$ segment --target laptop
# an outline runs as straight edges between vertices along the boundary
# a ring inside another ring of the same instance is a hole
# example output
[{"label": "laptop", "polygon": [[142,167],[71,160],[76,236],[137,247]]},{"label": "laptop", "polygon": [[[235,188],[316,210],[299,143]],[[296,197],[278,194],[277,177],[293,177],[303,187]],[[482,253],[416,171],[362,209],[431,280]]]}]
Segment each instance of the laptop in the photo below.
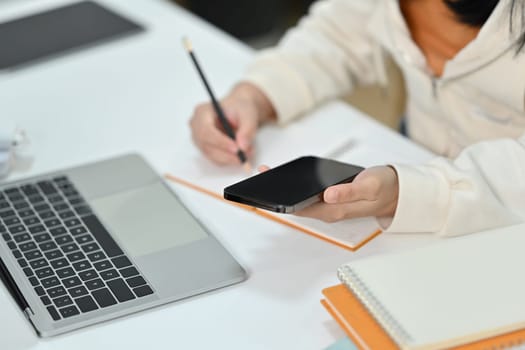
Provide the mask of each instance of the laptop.
[{"label": "laptop", "polygon": [[41,337],[55,335],[240,282],[246,278],[246,272],[220,243],[192,214],[162,180],[139,155],[131,154],[115,158],[0,185],[0,276],[19,307]]}]

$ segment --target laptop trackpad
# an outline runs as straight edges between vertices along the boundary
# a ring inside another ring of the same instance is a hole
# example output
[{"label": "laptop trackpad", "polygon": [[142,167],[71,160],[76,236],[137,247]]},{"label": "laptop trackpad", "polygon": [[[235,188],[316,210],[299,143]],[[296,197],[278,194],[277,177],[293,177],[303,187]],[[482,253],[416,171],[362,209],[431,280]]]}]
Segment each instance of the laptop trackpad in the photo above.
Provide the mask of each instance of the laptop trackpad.
[{"label": "laptop trackpad", "polygon": [[90,203],[103,223],[124,250],[135,257],[149,254],[190,243],[207,237],[208,235],[190,213],[162,182],[156,183],[133,189],[128,191],[91,200]]}]

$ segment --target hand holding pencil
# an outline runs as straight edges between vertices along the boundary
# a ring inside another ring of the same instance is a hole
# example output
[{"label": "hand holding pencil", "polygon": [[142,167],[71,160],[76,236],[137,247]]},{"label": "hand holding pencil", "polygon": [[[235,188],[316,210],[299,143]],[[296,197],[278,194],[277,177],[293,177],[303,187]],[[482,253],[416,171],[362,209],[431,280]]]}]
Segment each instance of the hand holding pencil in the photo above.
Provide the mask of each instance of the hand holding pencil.
[{"label": "hand holding pencil", "polygon": [[264,94],[254,85],[247,83],[240,83],[219,103],[215,97],[194,52],[191,43],[184,38],[184,45],[189,54],[201,80],[210,96],[211,102],[199,104],[196,108],[190,122],[193,140],[206,157],[218,164],[226,165],[242,164],[247,171],[250,167],[248,160],[254,154],[253,141],[259,125],[263,122],[273,119],[275,113],[271,104]]}]

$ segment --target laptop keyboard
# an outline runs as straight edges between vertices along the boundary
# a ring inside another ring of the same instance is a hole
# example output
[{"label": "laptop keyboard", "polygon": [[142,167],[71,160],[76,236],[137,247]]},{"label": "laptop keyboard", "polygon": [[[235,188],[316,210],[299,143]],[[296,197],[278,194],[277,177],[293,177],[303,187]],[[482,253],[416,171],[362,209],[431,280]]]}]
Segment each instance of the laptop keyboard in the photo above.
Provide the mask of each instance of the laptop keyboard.
[{"label": "laptop keyboard", "polygon": [[62,176],[51,179],[9,188],[0,192],[0,233],[43,304],[55,321],[75,316],[153,294],[153,290],[93,213],[91,209],[67,177]]}]

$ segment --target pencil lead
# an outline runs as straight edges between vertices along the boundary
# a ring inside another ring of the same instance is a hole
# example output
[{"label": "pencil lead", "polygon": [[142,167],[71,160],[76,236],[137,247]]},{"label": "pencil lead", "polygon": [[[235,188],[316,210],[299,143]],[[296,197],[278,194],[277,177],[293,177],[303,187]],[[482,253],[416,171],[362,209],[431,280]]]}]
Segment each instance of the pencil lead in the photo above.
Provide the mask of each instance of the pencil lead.
[{"label": "pencil lead", "polygon": [[183,37],[182,40],[184,46],[188,52],[192,52],[192,46],[191,42],[187,37]]}]

